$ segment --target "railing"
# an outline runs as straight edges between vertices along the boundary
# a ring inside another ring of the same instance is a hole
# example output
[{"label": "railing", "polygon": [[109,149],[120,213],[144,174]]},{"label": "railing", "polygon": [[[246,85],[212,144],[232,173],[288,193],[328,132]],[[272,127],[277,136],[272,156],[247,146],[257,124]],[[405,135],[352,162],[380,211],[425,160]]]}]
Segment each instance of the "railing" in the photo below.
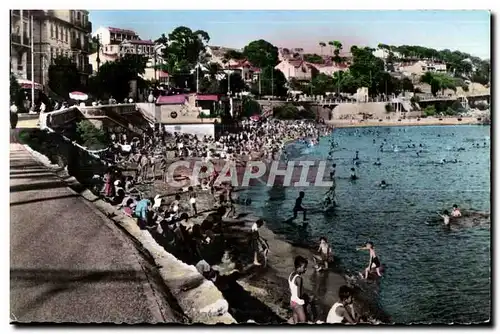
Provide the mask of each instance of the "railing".
[{"label": "railing", "polygon": [[28,46],[30,45],[30,40],[27,34],[23,34],[23,36],[20,35],[15,33],[12,33],[11,36],[11,41],[14,43],[20,44]]}]

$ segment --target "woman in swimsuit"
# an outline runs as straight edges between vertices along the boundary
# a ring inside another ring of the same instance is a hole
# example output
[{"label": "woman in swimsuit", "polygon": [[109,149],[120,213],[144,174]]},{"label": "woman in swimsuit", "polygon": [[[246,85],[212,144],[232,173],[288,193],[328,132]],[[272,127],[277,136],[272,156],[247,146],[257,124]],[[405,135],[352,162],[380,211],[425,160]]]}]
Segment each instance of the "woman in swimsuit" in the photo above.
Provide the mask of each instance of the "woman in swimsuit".
[{"label": "woman in swimsuit", "polygon": [[377,255],[376,254],[373,243],[369,241],[369,242],[366,243],[365,247],[357,248],[357,250],[369,250],[370,254],[369,264],[365,271],[364,275],[360,273],[361,277],[365,279],[367,279],[369,274],[372,269],[376,270],[377,275],[381,277],[382,275],[380,271],[381,265],[380,261]]},{"label": "woman in swimsuit", "polygon": [[303,297],[303,284],[301,275],[305,273],[308,263],[307,259],[301,256],[297,256],[294,261],[294,265],[295,269],[291,274],[288,279],[289,286],[291,294],[290,303],[293,315],[293,324],[302,323],[307,321],[305,310],[305,301]]}]

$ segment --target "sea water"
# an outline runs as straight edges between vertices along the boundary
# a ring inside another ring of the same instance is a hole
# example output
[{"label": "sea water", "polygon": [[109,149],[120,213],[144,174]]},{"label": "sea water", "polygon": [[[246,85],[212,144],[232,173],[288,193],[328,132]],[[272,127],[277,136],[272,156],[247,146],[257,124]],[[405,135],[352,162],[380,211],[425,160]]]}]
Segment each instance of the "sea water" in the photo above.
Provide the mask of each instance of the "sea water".
[{"label": "sea water", "polygon": [[[356,251],[356,247],[372,241],[385,268],[384,276],[374,285],[381,305],[396,323],[459,323],[482,322],[490,318],[491,289],[490,252],[491,235],[489,219],[469,219],[449,229],[444,228],[435,211],[450,210],[455,203],[465,212],[490,214],[490,126],[418,126],[412,127],[385,127],[336,129],[331,136],[323,137],[318,147],[310,148],[300,144],[292,144],[287,148],[293,160],[327,159],[332,137],[338,145],[334,150],[334,161],[337,165],[337,210],[331,213],[322,213],[320,204],[327,189],[311,186],[306,188],[253,186],[244,192],[253,199],[252,206],[265,218],[269,228],[291,241],[300,244],[311,245],[317,242],[320,236],[326,236],[331,244],[343,270],[355,275],[368,265],[368,252]],[[307,228],[297,228],[302,222],[302,215],[292,224],[285,222],[290,216],[296,198],[301,190],[305,191],[304,206],[311,208]],[[349,181],[351,167],[355,167],[359,180]],[[376,185],[383,179],[390,185],[383,190]],[[354,152],[359,150],[359,165],[353,165]],[[457,163],[440,163],[444,159],[451,162],[456,158]],[[379,157],[382,166],[373,165]],[[383,143],[383,152],[379,147]]]}]

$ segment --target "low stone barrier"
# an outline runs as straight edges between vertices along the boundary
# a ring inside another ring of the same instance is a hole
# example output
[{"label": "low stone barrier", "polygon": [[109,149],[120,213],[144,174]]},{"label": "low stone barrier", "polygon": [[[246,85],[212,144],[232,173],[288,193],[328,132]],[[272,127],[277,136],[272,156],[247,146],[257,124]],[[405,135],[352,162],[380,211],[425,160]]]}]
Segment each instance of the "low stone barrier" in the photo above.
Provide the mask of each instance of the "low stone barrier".
[{"label": "low stone barrier", "polygon": [[[135,220],[123,214],[110,204],[100,199],[89,190],[86,189],[78,194],[94,204],[96,208],[105,214],[142,245],[142,246],[152,257],[166,286],[170,291],[187,317],[194,323],[214,324],[218,323],[231,324],[237,322],[228,311],[229,305],[213,282],[206,279],[198,272],[195,266],[184,263],[158,245],[149,232],[140,229]],[[50,159],[25,144],[24,146],[32,155],[38,161],[61,177],[72,188],[81,186],[74,178],[69,176],[66,170],[62,170],[56,165],[51,164]]]}]

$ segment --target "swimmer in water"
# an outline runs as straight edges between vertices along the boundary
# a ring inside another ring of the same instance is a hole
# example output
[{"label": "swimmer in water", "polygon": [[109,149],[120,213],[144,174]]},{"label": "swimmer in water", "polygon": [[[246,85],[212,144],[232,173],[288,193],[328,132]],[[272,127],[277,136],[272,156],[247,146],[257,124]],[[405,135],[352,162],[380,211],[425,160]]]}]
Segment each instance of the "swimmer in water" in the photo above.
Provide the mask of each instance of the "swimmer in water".
[{"label": "swimmer in water", "polygon": [[385,180],[383,180],[379,183],[379,187],[382,188],[386,188],[388,185]]},{"label": "swimmer in water", "polygon": [[460,210],[456,204],[454,204],[453,207],[451,214],[452,217],[460,217],[462,216]]},{"label": "swimmer in water", "polygon": [[381,277],[382,275],[380,270],[381,266],[380,260],[376,254],[373,243],[369,240],[364,247],[357,248],[356,250],[369,250],[370,255],[368,267],[365,270],[364,275],[360,274],[362,278],[367,279],[369,274],[372,269],[375,269],[378,276]]},{"label": "swimmer in water", "polygon": [[350,178],[351,180],[355,180],[358,179],[358,178],[355,172],[355,168],[351,168],[351,173]]},{"label": "swimmer in water", "polygon": [[438,215],[443,219],[443,222],[445,226],[449,226],[450,222],[450,218],[448,210],[444,210],[442,215],[438,211]]},{"label": "swimmer in water", "polygon": [[359,151],[357,151],[355,152],[355,156],[354,160],[359,160]]},{"label": "swimmer in water", "polygon": [[374,162],[374,165],[379,166],[381,165],[380,158],[379,159],[378,157],[376,162]]},{"label": "swimmer in water", "polygon": [[332,180],[335,176],[336,172],[336,164],[334,164],[333,163],[332,168],[330,172],[330,177]]}]

